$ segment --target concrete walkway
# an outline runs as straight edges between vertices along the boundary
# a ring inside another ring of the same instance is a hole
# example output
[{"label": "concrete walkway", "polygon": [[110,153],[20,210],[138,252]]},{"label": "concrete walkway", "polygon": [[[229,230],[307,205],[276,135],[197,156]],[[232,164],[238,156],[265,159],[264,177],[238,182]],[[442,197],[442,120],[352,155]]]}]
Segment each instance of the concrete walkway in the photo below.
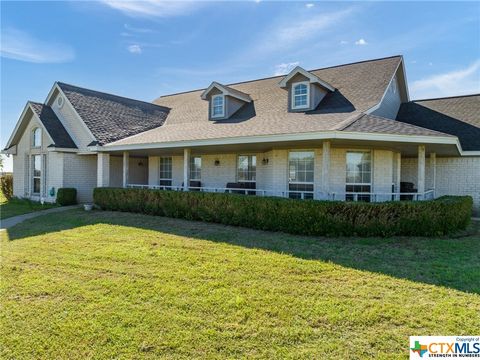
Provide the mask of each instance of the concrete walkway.
[{"label": "concrete walkway", "polygon": [[82,205],[73,205],[71,206],[66,206],[53,208],[45,210],[42,210],[34,212],[16,216],[5,219],[0,221],[0,230],[4,230],[14,226],[23,221],[29,219],[48,214],[66,211],[73,209],[78,208]]}]

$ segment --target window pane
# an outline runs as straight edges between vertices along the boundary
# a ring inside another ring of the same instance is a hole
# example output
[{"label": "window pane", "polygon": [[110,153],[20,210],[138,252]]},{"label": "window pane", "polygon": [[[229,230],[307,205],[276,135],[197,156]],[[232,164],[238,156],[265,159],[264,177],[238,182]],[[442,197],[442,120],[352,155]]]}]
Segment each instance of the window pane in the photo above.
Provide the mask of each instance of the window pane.
[{"label": "window pane", "polygon": [[239,155],[237,162],[237,177],[238,181],[252,181],[252,182],[256,180],[256,155]]},{"label": "window pane", "polygon": [[294,198],[302,198],[302,191],[304,199],[313,198],[314,165],[314,152],[304,151],[297,151],[289,153],[289,197]]},{"label": "window pane", "polygon": [[194,156],[190,158],[190,179],[193,180],[200,180],[201,178],[201,169],[202,161],[201,157],[197,156]]},{"label": "window pane", "polygon": [[170,157],[161,157],[160,160],[160,179],[171,179],[172,177],[172,158]]},{"label": "window pane", "polygon": [[36,177],[33,180],[33,192],[36,193],[40,193],[40,178]]},{"label": "window pane", "polygon": [[307,85],[303,84],[299,84],[294,87],[294,91],[295,95],[302,95],[307,94]]},{"label": "window pane", "polygon": [[213,116],[217,115],[221,115],[225,112],[223,111],[224,107],[224,100],[223,96],[217,96],[212,99],[212,112]]},{"label": "window pane", "polygon": [[36,147],[40,147],[41,145],[41,136],[42,138],[41,130],[40,128],[36,128],[33,133],[33,146]]}]

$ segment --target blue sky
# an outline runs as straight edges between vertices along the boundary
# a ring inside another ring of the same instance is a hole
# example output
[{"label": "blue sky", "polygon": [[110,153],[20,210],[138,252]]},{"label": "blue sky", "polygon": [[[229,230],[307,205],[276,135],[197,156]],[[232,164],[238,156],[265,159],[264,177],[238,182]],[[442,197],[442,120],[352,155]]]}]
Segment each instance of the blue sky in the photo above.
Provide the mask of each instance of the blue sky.
[{"label": "blue sky", "polygon": [[480,92],[480,4],[476,2],[283,2],[258,1],[233,2],[174,2],[148,1],[138,2],[105,0],[96,2],[1,2],[1,129],[0,144],[3,149],[27,100],[44,101],[55,80],[148,101],[165,94],[205,87],[213,80],[229,83],[284,73],[297,64],[310,69],[399,54],[404,54],[411,98],[439,97]]}]

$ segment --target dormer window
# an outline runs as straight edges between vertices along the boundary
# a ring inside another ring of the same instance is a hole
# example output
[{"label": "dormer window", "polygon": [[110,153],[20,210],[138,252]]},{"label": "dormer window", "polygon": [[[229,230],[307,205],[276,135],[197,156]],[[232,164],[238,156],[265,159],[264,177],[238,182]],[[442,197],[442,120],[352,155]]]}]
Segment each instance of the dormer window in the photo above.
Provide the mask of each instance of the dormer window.
[{"label": "dormer window", "polygon": [[293,109],[297,109],[308,108],[309,106],[309,89],[310,87],[308,82],[301,82],[299,83],[293,83],[292,86],[292,107]]},{"label": "dormer window", "polygon": [[241,108],[248,103],[253,102],[249,95],[231,87],[220,84],[216,82],[212,82],[210,86],[202,93],[201,98],[209,102],[208,113],[209,119],[212,120],[218,121],[227,119],[237,112]]},{"label": "dormer window", "polygon": [[224,117],[225,113],[225,100],[223,95],[214,95],[212,98],[211,102],[212,106],[212,117]]}]

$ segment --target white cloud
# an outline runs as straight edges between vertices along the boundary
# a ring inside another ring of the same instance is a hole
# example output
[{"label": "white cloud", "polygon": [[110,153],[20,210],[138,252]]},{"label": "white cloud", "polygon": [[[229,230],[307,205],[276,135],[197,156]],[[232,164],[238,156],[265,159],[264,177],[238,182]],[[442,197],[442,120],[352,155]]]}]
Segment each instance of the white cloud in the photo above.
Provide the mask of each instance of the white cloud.
[{"label": "white cloud", "polygon": [[153,33],[154,31],[154,30],[147,28],[141,28],[132,26],[128,24],[124,24],[124,28],[128,31],[130,32],[141,33]]},{"label": "white cloud", "polygon": [[341,40],[340,43],[342,45],[348,44],[349,42],[345,40]]},{"label": "white cloud", "polygon": [[136,54],[140,54],[142,53],[142,49],[140,45],[136,44],[135,44],[127,46],[127,50],[131,53]]},{"label": "white cloud", "polygon": [[201,1],[193,2],[195,1],[174,1],[152,0],[133,1],[127,0],[101,0],[102,3],[114,9],[118,10],[131,17],[164,17],[179,16],[188,14],[193,10],[198,7]]},{"label": "white cloud", "polygon": [[315,6],[316,5],[312,3],[308,3],[305,5],[307,8],[311,8]]},{"label": "white cloud", "polygon": [[299,62],[297,60],[296,62],[284,63],[283,63],[276,65],[275,66],[274,76],[277,76],[287,74],[297,66],[299,65]]},{"label": "white cloud", "polygon": [[37,39],[25,32],[12,28],[8,28],[2,31],[0,50],[2,57],[28,62],[37,63],[62,63],[71,61],[75,58],[75,54],[73,48],[67,45]]},{"label": "white cloud", "polygon": [[339,11],[327,13],[325,12],[298,18],[293,22],[291,16],[277,23],[268,30],[264,35],[260,37],[255,47],[251,49],[251,53],[253,53],[257,56],[262,53],[269,53],[279,51],[285,51],[295,47],[299,47],[303,46],[305,41],[317,38],[320,31],[325,32],[343,21],[354,12],[354,8],[352,7]]},{"label": "white cloud", "polygon": [[442,97],[447,96],[462,95],[474,93],[480,93],[480,59],[472,64],[462,69],[459,69],[449,72],[433,75],[413,82],[410,88],[412,95],[412,97],[417,99],[422,98]]},{"label": "white cloud", "polygon": [[361,46],[366,45],[368,44],[366,40],[362,38],[358,40],[355,43],[355,45],[359,45]]}]

